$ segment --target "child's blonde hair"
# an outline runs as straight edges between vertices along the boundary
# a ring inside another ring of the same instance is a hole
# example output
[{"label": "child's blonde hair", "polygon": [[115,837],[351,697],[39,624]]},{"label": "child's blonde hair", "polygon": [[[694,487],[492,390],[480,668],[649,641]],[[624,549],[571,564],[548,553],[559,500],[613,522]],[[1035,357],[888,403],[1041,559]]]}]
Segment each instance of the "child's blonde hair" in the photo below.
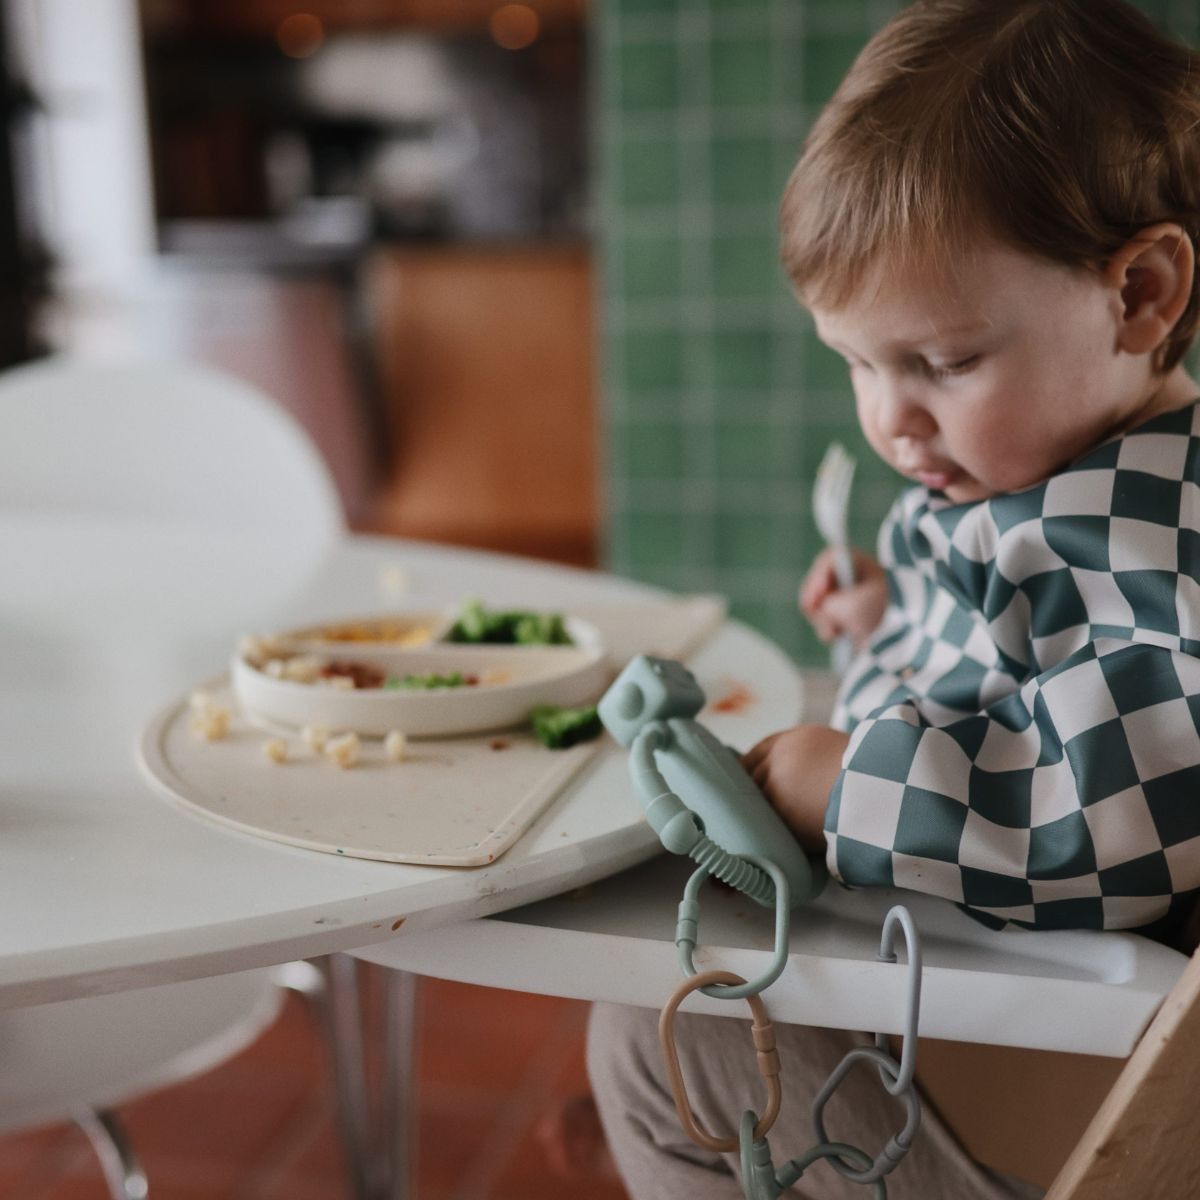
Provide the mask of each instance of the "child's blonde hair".
[{"label": "child's blonde hair", "polygon": [[[984,230],[1020,249],[1075,267],[1096,269],[1141,229],[1159,222],[1178,222],[1196,247],[1200,229],[1200,57],[1159,33],[1145,17],[1120,0],[919,0],[894,18],[865,47],[814,126],[785,192],[781,210],[782,256],[790,277],[807,303],[836,308],[852,300],[873,269],[906,270],[918,261],[949,266]],[[1200,272],[1187,307],[1154,362],[1164,372],[1179,362],[1195,333],[1200,298]]]}]

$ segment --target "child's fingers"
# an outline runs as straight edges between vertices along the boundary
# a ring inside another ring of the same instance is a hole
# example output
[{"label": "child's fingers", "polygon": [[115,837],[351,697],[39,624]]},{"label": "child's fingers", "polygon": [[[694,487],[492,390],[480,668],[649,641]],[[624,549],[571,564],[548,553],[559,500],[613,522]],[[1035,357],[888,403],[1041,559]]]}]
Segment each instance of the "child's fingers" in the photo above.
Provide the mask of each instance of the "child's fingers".
[{"label": "child's fingers", "polygon": [[816,558],[802,582],[798,595],[799,605],[821,642],[829,643],[842,634],[848,634],[860,641],[875,627],[882,612],[881,589],[884,573],[879,563],[869,555],[856,549],[852,550],[856,583],[843,589],[837,581],[834,551],[827,546]]},{"label": "child's fingers", "polygon": [[822,618],[839,633],[852,631],[856,625],[867,593],[867,587],[862,584],[830,593],[825,599],[821,612]]},{"label": "child's fingers", "polygon": [[811,618],[819,609],[824,598],[838,587],[834,563],[833,551],[827,548],[819,554],[810,567],[801,584],[798,597],[799,605],[803,612]]},{"label": "child's fingers", "polygon": [[838,625],[827,616],[822,609],[810,615],[809,620],[819,640],[825,643],[831,642],[840,632]]},{"label": "child's fingers", "polygon": [[740,758],[743,766],[752,776],[765,764],[773,744],[780,734],[776,733],[768,736],[757,743]]}]

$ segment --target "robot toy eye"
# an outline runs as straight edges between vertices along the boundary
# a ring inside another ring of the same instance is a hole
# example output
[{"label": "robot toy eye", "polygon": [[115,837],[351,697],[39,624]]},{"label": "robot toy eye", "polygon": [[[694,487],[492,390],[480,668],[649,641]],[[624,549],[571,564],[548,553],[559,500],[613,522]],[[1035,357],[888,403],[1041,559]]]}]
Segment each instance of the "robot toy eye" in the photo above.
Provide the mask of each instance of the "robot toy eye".
[{"label": "robot toy eye", "polygon": [[632,682],[627,682],[614,694],[615,710],[623,718],[627,720],[633,720],[641,713],[645,705],[645,697],[642,689]]}]

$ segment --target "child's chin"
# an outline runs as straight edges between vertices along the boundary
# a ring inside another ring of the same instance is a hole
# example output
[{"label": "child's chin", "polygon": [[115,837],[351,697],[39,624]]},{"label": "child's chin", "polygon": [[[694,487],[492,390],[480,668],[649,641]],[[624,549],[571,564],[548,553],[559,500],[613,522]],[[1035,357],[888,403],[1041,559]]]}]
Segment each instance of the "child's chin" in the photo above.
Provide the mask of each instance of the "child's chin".
[{"label": "child's chin", "polygon": [[958,504],[970,503],[986,499],[996,494],[996,489],[990,489],[977,481],[960,479],[947,484],[942,490],[942,494],[953,503]]}]

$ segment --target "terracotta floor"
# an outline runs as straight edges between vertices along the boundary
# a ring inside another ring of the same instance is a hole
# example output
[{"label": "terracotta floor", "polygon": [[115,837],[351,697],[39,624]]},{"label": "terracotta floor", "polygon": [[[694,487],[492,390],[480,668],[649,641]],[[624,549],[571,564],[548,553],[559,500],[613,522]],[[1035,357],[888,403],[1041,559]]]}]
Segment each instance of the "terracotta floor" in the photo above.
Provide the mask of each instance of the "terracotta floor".
[{"label": "terracotta floor", "polygon": [[[561,1100],[586,1089],[582,1040],[586,1004],[423,979],[420,985],[421,1038],[418,1200],[625,1200],[624,1190],[615,1182],[585,1178],[562,1179],[553,1172],[534,1133],[537,1122]],[[120,1110],[149,1177],[149,1200],[348,1200],[341,1155],[332,1122],[332,1095],[322,1044],[302,1000],[290,994],[279,1021],[251,1048],[208,1075],[137,1100]],[[74,1127],[60,1126],[0,1138],[0,1197],[15,1200],[107,1200],[108,1194],[89,1143]],[[374,1003],[374,988],[367,987],[367,1003]]]}]

